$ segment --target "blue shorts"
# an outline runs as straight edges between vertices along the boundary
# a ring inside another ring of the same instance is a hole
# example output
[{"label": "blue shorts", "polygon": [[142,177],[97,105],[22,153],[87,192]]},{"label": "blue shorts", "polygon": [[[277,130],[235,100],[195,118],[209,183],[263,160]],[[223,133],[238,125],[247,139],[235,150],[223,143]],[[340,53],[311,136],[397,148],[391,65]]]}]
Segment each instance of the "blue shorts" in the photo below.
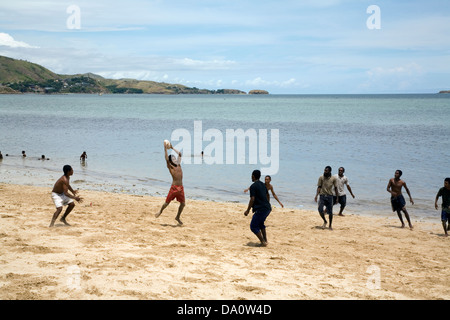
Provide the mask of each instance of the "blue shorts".
[{"label": "blue shorts", "polygon": [[264,224],[265,221],[271,211],[271,209],[267,210],[268,209],[260,209],[254,212],[250,225],[250,228],[252,232],[256,234],[260,232],[261,230],[266,228]]},{"label": "blue shorts", "polygon": [[391,203],[392,209],[395,213],[395,211],[400,211],[405,207],[406,203],[405,199],[404,199],[403,195],[400,195],[396,197],[391,197]]},{"label": "blue shorts", "polygon": [[449,213],[444,210],[442,210],[441,215],[441,221],[446,221],[450,219],[450,213]]}]

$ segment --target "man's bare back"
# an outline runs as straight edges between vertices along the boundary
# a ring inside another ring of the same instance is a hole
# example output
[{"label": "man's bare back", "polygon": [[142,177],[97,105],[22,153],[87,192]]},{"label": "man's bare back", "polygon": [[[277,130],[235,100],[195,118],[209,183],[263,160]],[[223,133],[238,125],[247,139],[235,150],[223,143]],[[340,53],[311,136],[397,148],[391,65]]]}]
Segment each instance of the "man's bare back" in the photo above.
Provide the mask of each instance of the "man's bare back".
[{"label": "man's bare back", "polygon": [[65,193],[63,192],[69,189],[69,181],[70,177],[65,177],[67,176],[63,175],[55,182],[52,192],[54,192],[60,194]]}]

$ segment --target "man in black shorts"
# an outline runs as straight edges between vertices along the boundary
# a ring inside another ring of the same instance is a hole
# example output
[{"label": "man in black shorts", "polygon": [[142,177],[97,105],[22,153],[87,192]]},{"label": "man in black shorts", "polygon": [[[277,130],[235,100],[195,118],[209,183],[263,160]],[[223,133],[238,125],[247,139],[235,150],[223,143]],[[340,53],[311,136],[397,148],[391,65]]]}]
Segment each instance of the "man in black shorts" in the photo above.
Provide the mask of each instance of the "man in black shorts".
[{"label": "man in black shorts", "polygon": [[405,225],[402,218],[401,212],[404,213],[410,228],[412,231],[413,227],[408,212],[406,209],[406,202],[403,195],[401,191],[403,187],[404,187],[409,197],[411,204],[414,205],[414,202],[412,198],[409,190],[405,182],[401,179],[402,171],[396,169],[394,178],[391,178],[387,186],[387,190],[391,195],[391,205],[394,212],[396,211],[402,225],[401,227],[404,229]]},{"label": "man in black shorts", "polygon": [[250,187],[250,198],[247,210],[243,213],[246,217],[249,213],[252,208],[254,213],[250,224],[250,228],[253,233],[257,236],[261,243],[261,246],[267,246],[268,244],[266,232],[264,223],[271,211],[271,206],[269,200],[269,194],[267,189],[264,183],[259,180],[261,176],[261,172],[258,170],[254,170],[252,174],[252,179],[253,183]]}]

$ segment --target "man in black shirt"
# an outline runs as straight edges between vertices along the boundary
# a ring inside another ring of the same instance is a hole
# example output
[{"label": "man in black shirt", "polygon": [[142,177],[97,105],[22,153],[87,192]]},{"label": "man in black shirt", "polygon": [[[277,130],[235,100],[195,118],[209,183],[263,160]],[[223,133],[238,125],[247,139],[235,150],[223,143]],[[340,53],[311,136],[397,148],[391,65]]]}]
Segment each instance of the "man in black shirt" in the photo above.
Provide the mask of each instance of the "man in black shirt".
[{"label": "man in black shirt", "polygon": [[261,176],[261,172],[258,170],[254,170],[252,174],[252,179],[253,183],[250,187],[250,199],[247,210],[243,213],[246,217],[249,213],[250,209],[252,208],[254,213],[250,224],[250,228],[253,233],[257,236],[261,243],[261,246],[267,246],[268,242],[264,223],[271,211],[271,206],[269,200],[269,194],[267,189],[264,183],[259,180]]}]

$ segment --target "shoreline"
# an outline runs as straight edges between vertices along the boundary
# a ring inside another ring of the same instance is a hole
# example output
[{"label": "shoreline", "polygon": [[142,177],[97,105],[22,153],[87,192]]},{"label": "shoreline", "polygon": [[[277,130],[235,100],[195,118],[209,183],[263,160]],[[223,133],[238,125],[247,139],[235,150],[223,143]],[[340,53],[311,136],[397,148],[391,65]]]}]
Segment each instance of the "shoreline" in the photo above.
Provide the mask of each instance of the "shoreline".
[{"label": "shoreline", "polygon": [[321,229],[322,221],[318,213],[307,210],[274,208],[266,222],[269,246],[264,248],[258,246],[258,240],[249,228],[251,217],[242,215],[247,204],[193,200],[188,198],[181,219],[185,225],[179,227],[174,220],[179,203],[173,201],[160,218],[153,217],[164,201],[164,197],[143,196],[96,191],[79,190],[84,202],[77,205],[67,219],[72,226],[64,228],[58,219],[53,229],[48,227],[55,208],[51,200],[49,188],[1,183],[0,228],[0,299],[38,300],[51,299],[73,300],[90,299],[200,300],[213,299],[238,300],[308,300],[327,299],[360,300],[385,299],[389,300],[408,299],[440,300],[450,298],[446,282],[450,280],[449,257],[445,254],[449,239],[444,237],[441,222],[413,222],[414,230],[402,229],[397,217],[369,217],[349,214],[343,217],[333,216],[333,231]]},{"label": "shoreline", "polygon": [[[72,182],[74,189],[108,192],[144,196],[166,197],[170,184],[170,178],[168,174],[165,178],[153,178],[147,177],[141,178],[129,175],[118,175],[114,173],[92,172],[85,172],[74,166],[77,175]],[[38,165],[27,166],[5,163],[0,165],[4,165],[3,178],[3,183],[18,185],[37,186],[51,188],[56,180],[61,176],[61,172],[39,159],[34,162]],[[349,199],[344,213],[370,217],[397,217],[396,213],[392,211],[387,191],[385,199],[370,199],[359,196],[355,199]],[[248,204],[248,194],[229,189],[227,194],[224,190],[214,189],[207,186],[199,186],[187,183],[185,187],[188,198],[204,201]],[[434,209],[434,195],[424,198],[414,197],[415,201],[414,206],[407,202],[407,208],[413,222],[440,222],[440,212]],[[296,210],[305,210],[317,212],[317,205],[314,201],[314,193],[308,196],[303,194],[298,197],[282,192],[277,184],[277,194],[282,196],[281,200],[287,209]],[[275,199],[271,197],[273,206],[280,207]],[[339,206],[334,206],[335,213],[339,210]],[[14,156],[22,161],[21,156]],[[40,163],[44,165],[39,167]]]}]

